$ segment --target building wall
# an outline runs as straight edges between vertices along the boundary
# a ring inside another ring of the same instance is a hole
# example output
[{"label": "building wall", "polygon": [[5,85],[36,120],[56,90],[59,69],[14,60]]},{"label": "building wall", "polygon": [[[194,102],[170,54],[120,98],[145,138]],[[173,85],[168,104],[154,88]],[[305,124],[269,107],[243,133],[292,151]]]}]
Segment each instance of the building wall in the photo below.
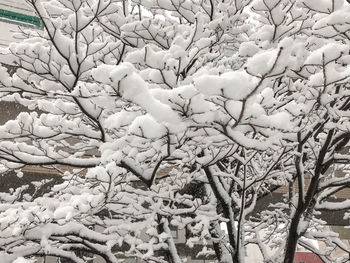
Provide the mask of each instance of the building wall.
[{"label": "building wall", "polygon": [[35,16],[34,12],[29,7],[25,0],[0,0],[0,47],[6,47],[12,42],[17,41],[15,34],[19,29],[19,26],[32,27],[36,27],[30,23],[28,19],[26,23],[25,20]]}]

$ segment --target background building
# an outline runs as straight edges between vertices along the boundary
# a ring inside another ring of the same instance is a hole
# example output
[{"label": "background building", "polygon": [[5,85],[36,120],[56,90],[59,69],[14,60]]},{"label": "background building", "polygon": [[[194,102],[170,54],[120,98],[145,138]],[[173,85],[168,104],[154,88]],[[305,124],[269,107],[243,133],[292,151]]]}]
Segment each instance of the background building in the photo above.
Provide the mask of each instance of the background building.
[{"label": "background building", "polygon": [[19,26],[32,27],[41,28],[41,23],[39,18],[35,16],[34,12],[28,6],[25,0],[0,0],[0,47],[4,47],[8,46],[11,42],[16,41],[15,32],[19,30]]}]

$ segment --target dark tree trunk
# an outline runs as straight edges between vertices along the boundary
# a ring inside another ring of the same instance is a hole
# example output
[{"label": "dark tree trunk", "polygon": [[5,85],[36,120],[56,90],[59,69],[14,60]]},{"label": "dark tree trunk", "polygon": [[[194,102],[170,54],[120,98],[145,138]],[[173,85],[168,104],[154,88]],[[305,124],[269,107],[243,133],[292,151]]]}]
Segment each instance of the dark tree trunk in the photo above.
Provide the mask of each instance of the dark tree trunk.
[{"label": "dark tree trunk", "polygon": [[232,225],[235,222],[231,222],[231,217],[232,219],[231,211],[233,214],[233,210],[231,206],[224,199],[221,195],[219,190],[218,190],[214,181],[213,175],[208,167],[205,167],[204,170],[206,174],[209,183],[215,196],[219,203],[222,208],[224,217],[228,219],[227,226],[229,242],[232,248],[233,252],[231,255],[232,257],[232,263],[239,263],[238,250],[236,246],[236,242],[234,233]]},{"label": "dark tree trunk", "polygon": [[291,222],[291,225],[289,231],[286,247],[285,253],[285,257],[283,263],[294,263],[294,258],[298,241],[299,237],[300,237],[298,233],[297,232],[298,228],[297,230],[300,220],[300,211],[296,211],[296,213]]}]

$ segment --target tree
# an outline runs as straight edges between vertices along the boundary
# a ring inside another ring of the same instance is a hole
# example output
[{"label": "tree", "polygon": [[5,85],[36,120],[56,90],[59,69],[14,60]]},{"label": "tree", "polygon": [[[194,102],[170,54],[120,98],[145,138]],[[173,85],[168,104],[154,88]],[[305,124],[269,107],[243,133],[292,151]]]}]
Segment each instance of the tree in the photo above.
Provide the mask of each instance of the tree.
[{"label": "tree", "polygon": [[[42,22],[44,31],[21,30],[25,40],[11,45],[7,51],[8,59],[14,61],[16,72],[11,76],[4,67],[0,69],[2,100],[23,104],[28,110],[0,127],[0,156],[3,171],[20,169],[29,165],[41,165],[61,172],[65,183],[55,185],[50,192],[40,197],[24,194],[25,187],[1,195],[0,234],[1,253],[6,263],[25,256],[52,255],[80,263],[89,259],[78,252],[101,256],[106,262],[119,262],[119,257],[137,257],[149,262],[184,262],[172,235],[171,229],[186,229],[188,247],[199,241],[203,249],[199,255],[212,255],[220,262],[243,262],[247,244],[257,244],[266,262],[293,262],[296,246],[300,245],[317,254],[325,262],[347,262],[349,249],[334,233],[322,234],[326,224],[319,217],[321,210],[349,210],[349,201],[333,201],[330,197],[348,186],[350,182],[346,169],[350,159],[346,148],[349,141],[349,23],[350,8],[342,1],[284,0],[262,1],[243,0],[239,1],[136,0],[130,1],[74,0],[28,0]],[[274,203],[257,215],[254,209],[260,198],[282,186],[289,186],[285,199]],[[326,251],[319,251],[309,240],[319,240],[327,246]],[[334,253],[339,248],[348,253],[341,258],[336,258]],[[227,234],[220,228],[224,223]]]}]

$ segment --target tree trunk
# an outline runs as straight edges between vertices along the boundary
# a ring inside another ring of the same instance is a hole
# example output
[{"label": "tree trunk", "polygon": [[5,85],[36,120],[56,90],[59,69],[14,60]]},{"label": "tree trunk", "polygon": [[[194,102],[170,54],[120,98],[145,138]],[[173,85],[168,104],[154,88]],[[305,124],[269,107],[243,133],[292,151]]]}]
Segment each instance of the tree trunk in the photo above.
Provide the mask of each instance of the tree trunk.
[{"label": "tree trunk", "polygon": [[224,242],[221,240],[220,239],[221,235],[219,233],[221,232],[220,225],[217,222],[213,223],[210,229],[211,236],[214,240],[218,240],[220,241],[213,241],[213,248],[215,252],[216,257],[219,263],[227,263],[231,262],[231,260],[228,262],[224,260],[229,257],[230,257],[229,252]]},{"label": "tree trunk", "polygon": [[224,217],[228,219],[228,222],[226,223],[227,227],[229,242],[233,251],[231,254],[232,262],[233,263],[240,263],[239,257],[239,253],[238,249],[236,245],[236,236],[234,224],[234,215],[232,207],[222,195],[223,193],[219,189],[220,186],[216,184],[219,183],[215,179],[212,173],[208,167],[205,167],[204,170],[206,174],[208,181],[215,196],[222,208]]}]

